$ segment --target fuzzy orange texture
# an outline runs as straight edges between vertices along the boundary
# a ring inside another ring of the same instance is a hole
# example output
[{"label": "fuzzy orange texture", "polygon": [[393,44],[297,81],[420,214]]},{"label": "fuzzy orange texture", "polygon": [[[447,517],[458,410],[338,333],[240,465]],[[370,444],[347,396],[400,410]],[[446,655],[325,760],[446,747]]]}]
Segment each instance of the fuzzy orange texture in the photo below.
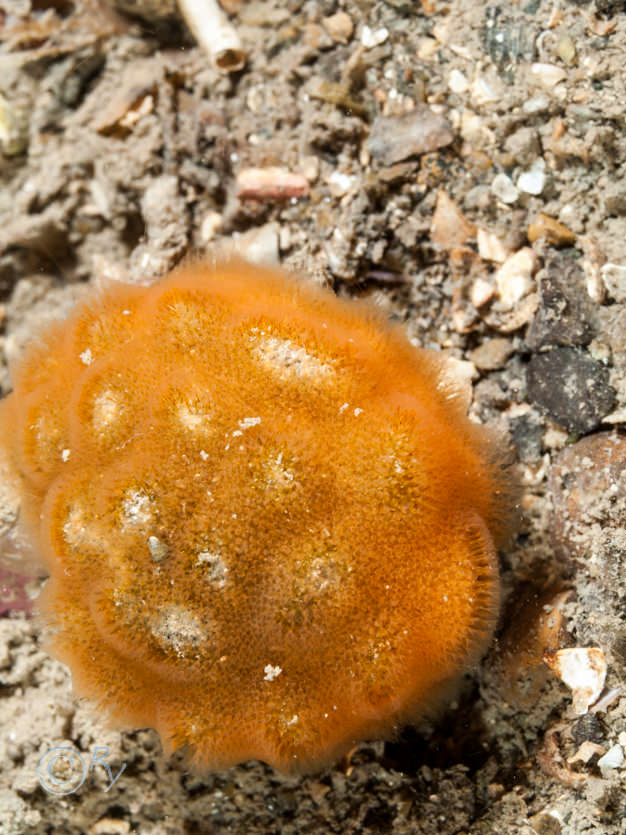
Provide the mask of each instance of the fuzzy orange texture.
[{"label": "fuzzy orange texture", "polygon": [[54,625],[50,650],[71,668],[76,692],[93,698],[124,727],[150,726],[158,729],[167,750],[185,747],[196,765],[217,769],[254,757],[286,770],[311,770],[332,761],[360,739],[386,735],[430,706],[444,687],[476,658],[491,635],[497,608],[499,585],[495,548],[506,532],[508,488],[494,436],[465,417],[439,355],[413,348],[399,328],[388,327],[370,307],[343,301],[276,271],[231,262],[215,268],[192,264],[149,288],[120,285],[96,295],[31,349],[14,374],[14,391],[1,406],[0,426],[22,486],[24,526],[52,575],[41,605]]}]

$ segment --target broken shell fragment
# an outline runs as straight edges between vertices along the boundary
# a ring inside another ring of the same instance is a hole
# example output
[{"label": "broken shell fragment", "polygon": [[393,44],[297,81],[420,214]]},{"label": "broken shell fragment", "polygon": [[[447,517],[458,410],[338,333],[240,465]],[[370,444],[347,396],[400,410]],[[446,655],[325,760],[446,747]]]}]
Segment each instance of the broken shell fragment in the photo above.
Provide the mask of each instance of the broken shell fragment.
[{"label": "broken shell fragment", "polygon": [[595,756],[602,757],[605,753],[605,749],[600,745],[589,740],[585,740],[579,747],[575,753],[567,759],[568,764],[572,764],[579,762],[586,764]]},{"label": "broken shell fragment", "polygon": [[563,68],[556,65],[545,63],[534,63],[531,67],[531,71],[537,80],[544,89],[549,90],[553,89],[556,85],[563,81],[567,78],[567,73]]},{"label": "broken shell fragment", "polygon": [[537,260],[534,252],[530,247],[525,247],[507,258],[497,272],[495,277],[497,289],[503,309],[511,309],[523,298],[531,292],[535,286],[533,276],[536,268]]},{"label": "broken shell fragment", "polygon": [[431,226],[431,237],[432,241],[445,249],[449,249],[460,246],[475,234],[475,226],[467,220],[455,202],[441,189],[437,196],[437,200]]},{"label": "broken shell fragment", "polygon": [[600,769],[615,769],[619,768],[623,765],[625,757],[624,756],[624,752],[620,744],[614,744],[598,761],[598,765]]},{"label": "broken shell fragment", "polygon": [[497,235],[483,228],[478,228],[476,236],[479,255],[482,259],[499,263],[505,262],[510,253]]},{"label": "broken shell fragment", "polygon": [[236,179],[238,197],[243,200],[250,199],[262,201],[278,201],[302,197],[308,194],[309,188],[309,183],[305,176],[277,167],[269,167],[267,168],[246,168],[239,172]]},{"label": "broken shell fragment", "polygon": [[473,284],[470,291],[470,300],[473,307],[478,310],[493,300],[497,293],[496,287],[491,281],[481,278],[477,278]]},{"label": "broken shell fragment", "polygon": [[546,653],[543,660],[557,676],[572,690],[573,702],[573,712],[577,715],[584,715],[599,697],[604,686],[607,670],[605,655],[603,649],[595,647],[583,648],[576,647]]}]

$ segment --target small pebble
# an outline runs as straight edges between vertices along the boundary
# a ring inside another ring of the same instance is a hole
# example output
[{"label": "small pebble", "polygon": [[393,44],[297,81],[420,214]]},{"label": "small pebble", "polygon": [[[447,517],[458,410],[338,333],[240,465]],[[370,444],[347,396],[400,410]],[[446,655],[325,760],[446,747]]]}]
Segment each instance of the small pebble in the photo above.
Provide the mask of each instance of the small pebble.
[{"label": "small pebble", "polygon": [[610,296],[617,302],[626,302],[626,266],[612,263],[606,263],[601,267],[600,272],[602,280]]},{"label": "small pebble", "polygon": [[389,35],[389,31],[384,27],[374,30],[373,30],[368,26],[364,26],[361,32],[361,44],[367,49],[373,48],[380,45],[386,41]]},{"label": "small pebble", "polygon": [[314,155],[307,155],[302,158],[300,166],[301,173],[310,184],[316,181],[319,175],[320,166],[320,162],[318,157]]},{"label": "small pebble", "polygon": [[547,110],[550,106],[550,100],[546,94],[539,93],[524,102],[523,107],[524,111],[529,114],[535,114]]},{"label": "small pebble", "polygon": [[508,339],[497,337],[487,341],[471,352],[470,359],[478,369],[484,371],[500,369],[505,365],[507,360],[513,352],[513,348],[512,344]]},{"label": "small pebble", "polygon": [[203,243],[207,243],[215,238],[222,226],[223,219],[221,214],[216,211],[209,211],[203,219],[200,228],[200,238]]},{"label": "small pebble", "polygon": [[0,92],[0,147],[3,153],[7,156],[13,156],[21,154],[25,149],[27,142],[27,131],[21,123],[20,115],[16,108]]},{"label": "small pebble", "polygon": [[576,58],[577,56],[575,42],[568,34],[560,38],[557,44],[556,51],[559,58],[569,67],[573,66],[576,62]]},{"label": "small pebble", "polygon": [[477,230],[477,243],[479,255],[482,259],[499,263],[503,263],[510,254],[505,246],[498,236],[481,227]]},{"label": "small pebble", "polygon": [[491,191],[498,199],[507,204],[512,204],[519,198],[519,192],[512,180],[505,173],[500,173],[493,179],[491,186]]},{"label": "small pebble", "polygon": [[562,828],[562,818],[557,811],[550,810],[550,811],[536,814],[529,818],[529,822],[532,827],[532,832],[538,835],[560,835]]},{"label": "small pebble", "polygon": [[453,69],[449,75],[448,84],[450,90],[455,93],[460,94],[467,92],[469,88],[469,82],[466,76],[462,72],[457,69]]},{"label": "small pebble", "polygon": [[499,101],[501,96],[485,78],[478,76],[472,84],[471,89],[472,100],[478,105],[485,105],[494,103]]},{"label": "small pebble", "polygon": [[322,24],[325,29],[333,41],[342,44],[347,44],[353,33],[354,29],[354,25],[349,15],[342,10],[333,15],[322,19]]},{"label": "small pebble", "polygon": [[567,73],[563,68],[556,65],[545,63],[534,63],[531,67],[531,71],[541,85],[547,90],[551,90],[558,84],[567,78]]},{"label": "small pebble", "polygon": [[478,310],[494,299],[497,294],[496,286],[492,282],[482,278],[478,278],[473,284],[470,291],[470,300],[473,307]]},{"label": "small pebble", "polygon": [[279,263],[279,225],[275,220],[262,226],[254,227],[239,235],[225,238],[214,243],[210,249],[210,256],[219,259],[237,257],[242,258],[254,264],[261,264],[270,265]]},{"label": "small pebble", "polygon": [[436,39],[431,37],[425,37],[420,39],[417,51],[417,56],[419,60],[426,61],[432,59],[439,48],[440,45]]},{"label": "small pebble", "polygon": [[537,259],[533,250],[529,247],[525,247],[507,258],[497,272],[495,279],[501,303],[505,309],[513,308],[518,302],[532,291],[535,285],[533,277],[536,267]]},{"label": "small pebble", "polygon": [[533,243],[543,237],[551,244],[558,247],[563,246],[572,246],[576,241],[576,234],[566,226],[550,216],[540,213],[528,227],[527,236],[529,242]]},{"label": "small pebble", "polygon": [[348,193],[355,183],[357,179],[352,175],[351,175],[337,171],[333,171],[327,179],[330,193],[333,197],[341,197]]},{"label": "small pebble", "polygon": [[603,365],[593,360],[586,351],[564,346],[550,349],[533,355],[527,367],[527,384],[528,398],[553,420],[573,433],[583,435],[591,432],[599,427],[604,417],[610,413],[616,403],[616,392],[609,383],[609,370]]},{"label": "small pebble", "polygon": [[529,170],[524,172],[518,177],[517,186],[520,191],[536,196],[542,193],[546,181],[545,168],[545,162],[542,158],[538,158],[533,164]]}]

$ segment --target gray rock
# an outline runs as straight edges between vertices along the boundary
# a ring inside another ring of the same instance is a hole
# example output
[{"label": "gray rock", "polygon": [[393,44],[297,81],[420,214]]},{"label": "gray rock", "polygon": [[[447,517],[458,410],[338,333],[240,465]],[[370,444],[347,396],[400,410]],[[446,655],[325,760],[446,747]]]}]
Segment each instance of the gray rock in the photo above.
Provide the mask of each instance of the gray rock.
[{"label": "gray rock", "polygon": [[587,352],[568,347],[556,347],[532,357],[527,369],[527,387],[529,400],[556,422],[567,428],[569,432],[582,435],[591,432],[601,424],[603,417],[611,411],[616,401],[616,392],[609,383],[609,372],[606,367],[591,358]]},{"label": "gray rock", "polygon": [[543,420],[535,410],[530,410],[526,413],[509,419],[509,431],[514,445],[518,452],[521,461],[535,461],[541,457],[544,426]]},{"label": "gray rock", "polygon": [[540,304],[529,327],[526,339],[528,345],[533,351],[548,345],[583,346],[588,344],[595,335],[593,308],[586,290],[583,270],[576,261],[564,254],[556,254],[547,261],[544,269],[538,276]]},{"label": "gray rock", "polygon": [[375,119],[367,145],[370,154],[386,165],[392,165],[417,155],[432,151],[452,143],[454,136],[449,122],[442,116],[435,113],[425,105],[420,105],[412,111],[402,116],[380,116]]}]

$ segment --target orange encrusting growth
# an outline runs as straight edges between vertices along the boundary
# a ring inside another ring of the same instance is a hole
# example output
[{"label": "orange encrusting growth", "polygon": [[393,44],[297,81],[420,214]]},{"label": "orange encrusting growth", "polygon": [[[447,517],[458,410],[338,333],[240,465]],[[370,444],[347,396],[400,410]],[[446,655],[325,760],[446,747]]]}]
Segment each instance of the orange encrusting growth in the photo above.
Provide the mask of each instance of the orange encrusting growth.
[{"label": "orange encrusting growth", "polygon": [[97,295],[28,354],[13,376],[15,385],[0,414],[2,433],[23,487],[25,526],[46,560],[51,576],[42,605],[55,625],[51,650],[70,665],[78,691],[95,699],[124,726],[155,726],[168,748],[186,747],[197,765],[220,768],[255,756],[283,769],[309,769],[327,763],[364,737],[386,734],[430,704],[438,691],[474,659],[489,638],[496,613],[499,587],[495,548],[507,529],[507,486],[493,436],[464,416],[437,354],[417,350],[366,306],[344,302],[274,271],[233,262],[214,268],[191,264],[150,288],[117,287]]}]

